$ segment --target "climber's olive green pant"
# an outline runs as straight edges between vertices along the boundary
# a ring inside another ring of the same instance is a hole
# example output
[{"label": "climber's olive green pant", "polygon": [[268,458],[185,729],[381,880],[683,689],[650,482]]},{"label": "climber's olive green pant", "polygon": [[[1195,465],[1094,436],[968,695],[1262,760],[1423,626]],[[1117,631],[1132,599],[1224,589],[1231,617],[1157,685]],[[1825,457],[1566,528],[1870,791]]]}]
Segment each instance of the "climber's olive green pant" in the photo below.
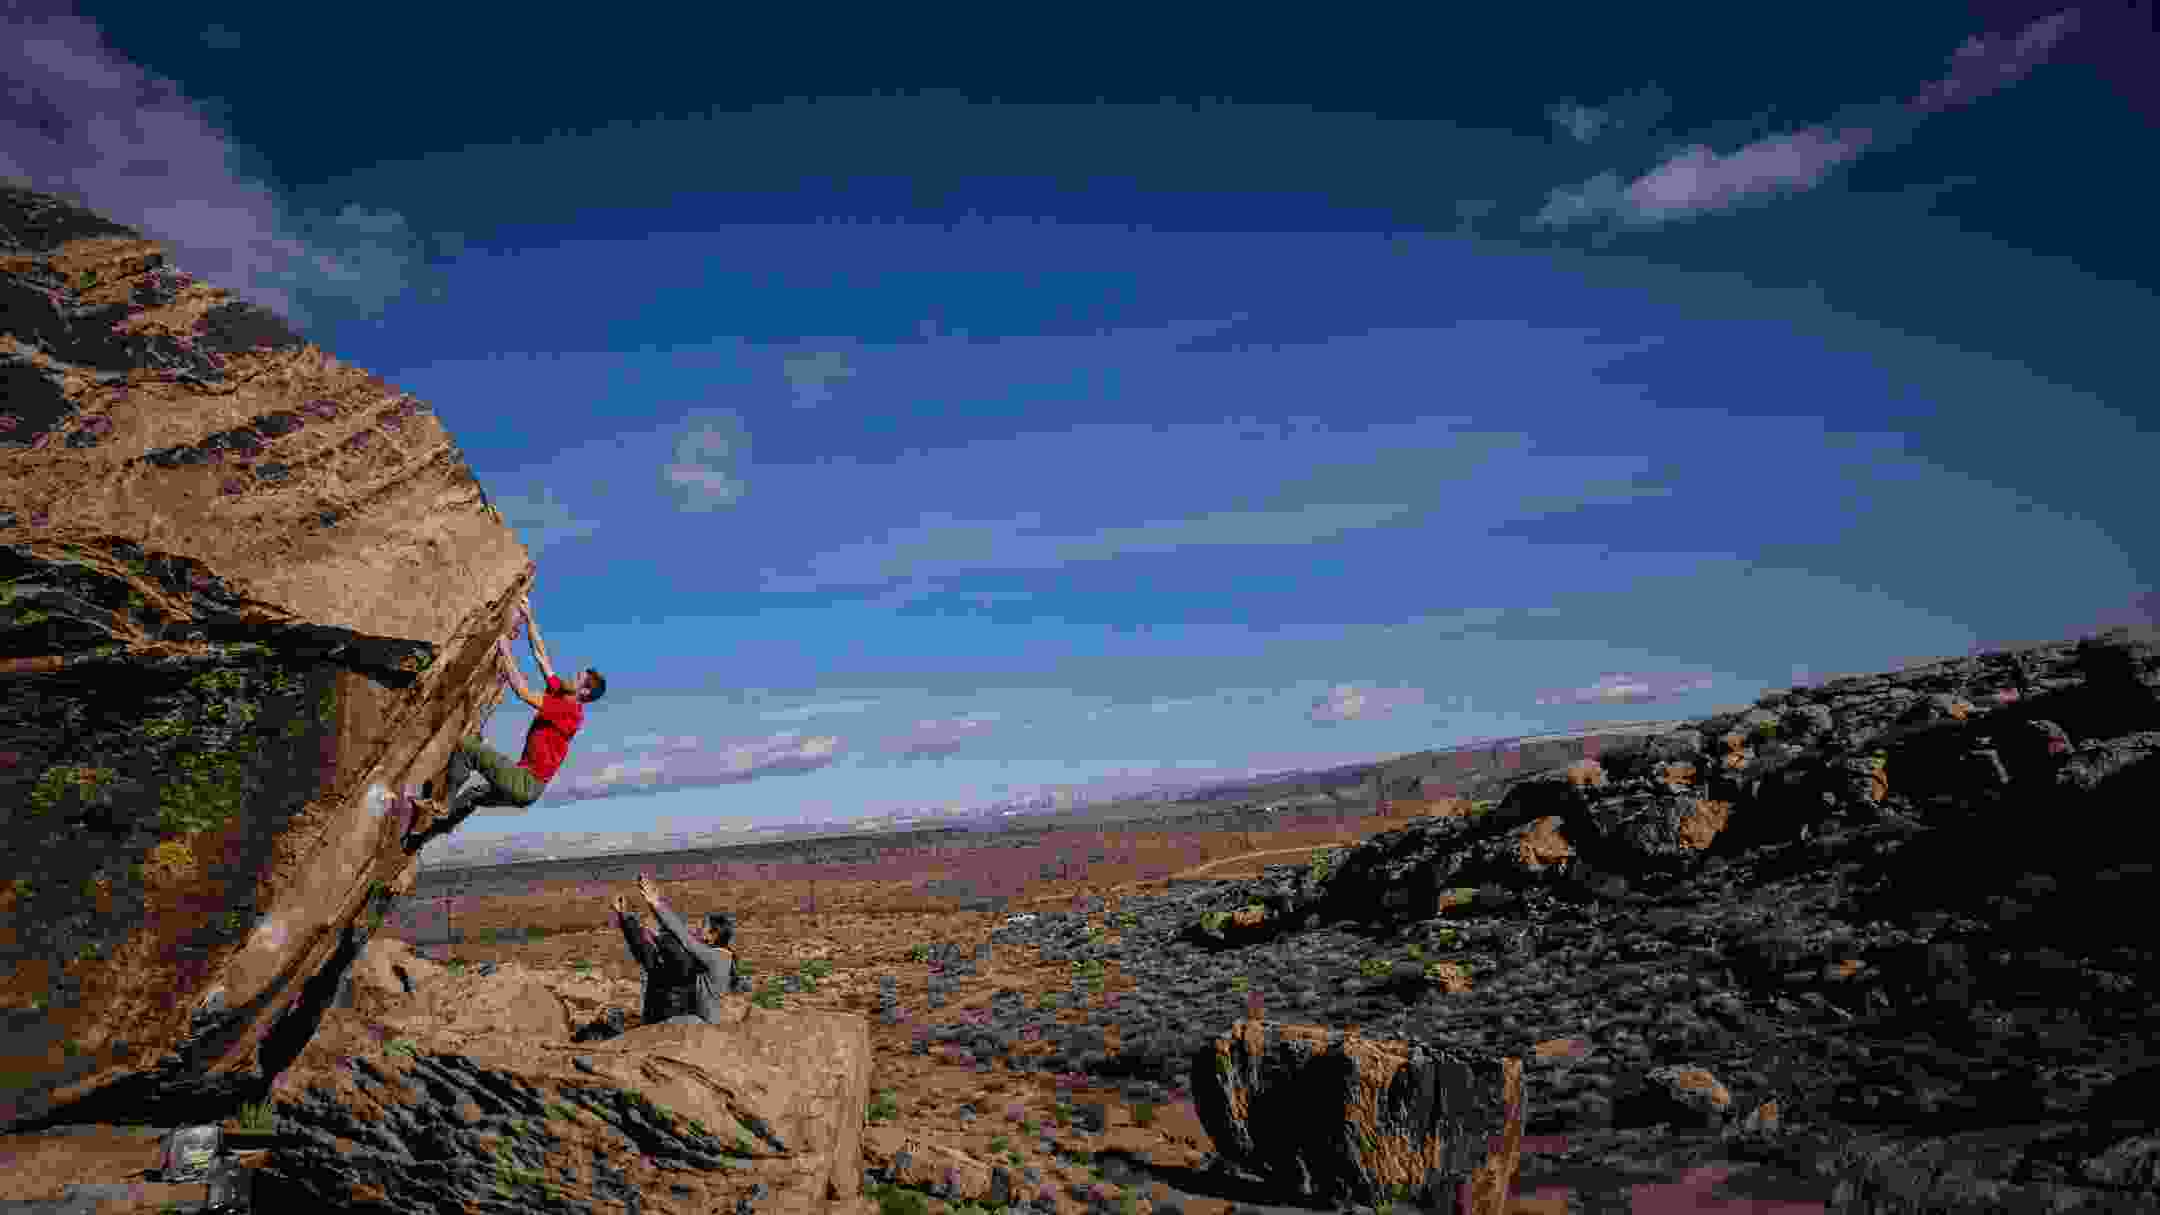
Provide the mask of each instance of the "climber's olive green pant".
[{"label": "climber's olive green pant", "polygon": [[[412,852],[453,830],[476,809],[483,806],[529,806],[543,794],[546,785],[533,774],[486,745],[478,736],[468,736],[454,749],[445,776],[445,787],[437,793],[442,799],[452,799],[441,816],[422,826],[419,821],[422,811],[415,805],[415,824],[407,828],[403,843]],[[486,783],[460,796],[459,790],[474,769],[484,776]]]},{"label": "climber's olive green pant", "polygon": [[459,798],[452,813],[480,806],[529,806],[543,795],[545,784],[536,775],[486,744],[477,736],[468,736],[459,743],[457,757],[465,763],[452,762],[451,773],[456,780],[447,792],[456,796],[460,773],[468,768],[478,771],[488,782],[488,787]]}]

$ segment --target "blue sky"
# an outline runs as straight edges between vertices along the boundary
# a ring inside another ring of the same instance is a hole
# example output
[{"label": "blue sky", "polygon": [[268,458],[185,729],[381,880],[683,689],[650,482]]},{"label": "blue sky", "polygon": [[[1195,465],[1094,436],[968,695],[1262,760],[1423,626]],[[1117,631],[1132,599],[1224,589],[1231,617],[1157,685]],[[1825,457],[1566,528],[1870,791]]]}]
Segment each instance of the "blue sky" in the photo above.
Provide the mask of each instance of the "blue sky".
[{"label": "blue sky", "polygon": [[[2160,329],[2141,157],[2160,112],[2138,69],[2154,45],[2127,9],[1920,3],[1703,17],[1703,10],[1355,22],[1333,31],[1091,19],[1050,39],[982,26],[787,28],[733,14],[617,29],[437,13],[320,28],[284,9],[231,6],[213,25],[167,8],[9,10],[0,172],[68,193],[175,246],[181,265],[293,316],[311,339],[429,402],[539,562],[534,603],[560,669],[596,664],[611,681],[548,796],[521,816],[475,819],[466,832],[667,831],[864,815],[1366,758],[1621,718],[1696,716],[1789,684],[2152,617],[2150,335]],[[515,754],[530,714],[511,700],[487,736]]]}]

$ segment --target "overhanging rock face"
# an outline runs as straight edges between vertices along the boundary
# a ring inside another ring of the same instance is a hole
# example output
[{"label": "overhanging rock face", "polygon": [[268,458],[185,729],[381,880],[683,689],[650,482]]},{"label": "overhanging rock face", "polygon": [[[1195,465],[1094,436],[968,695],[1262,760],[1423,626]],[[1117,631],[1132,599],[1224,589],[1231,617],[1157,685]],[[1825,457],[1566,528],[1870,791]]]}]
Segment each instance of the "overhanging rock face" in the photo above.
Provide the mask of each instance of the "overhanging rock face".
[{"label": "overhanging rock face", "polygon": [[416,399],[298,339],[278,318],[172,269],[158,245],[58,198],[0,188],[0,849],[6,966],[0,968],[0,1130],[66,1121],[209,1120],[260,1094],[308,1037],[382,908],[411,882],[414,859],[400,843],[411,794],[440,774],[457,737],[477,731],[501,694],[491,654],[533,572],[528,554],[493,510],[443,425]]}]

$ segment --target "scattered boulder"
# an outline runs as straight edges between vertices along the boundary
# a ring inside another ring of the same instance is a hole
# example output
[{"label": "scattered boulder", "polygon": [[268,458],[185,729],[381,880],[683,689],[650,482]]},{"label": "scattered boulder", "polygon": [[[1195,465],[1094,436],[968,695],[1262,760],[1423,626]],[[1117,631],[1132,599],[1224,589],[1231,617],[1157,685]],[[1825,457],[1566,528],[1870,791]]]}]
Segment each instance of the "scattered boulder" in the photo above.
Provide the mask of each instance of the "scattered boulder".
[{"label": "scattered boulder", "polygon": [[345,987],[340,996],[337,1006],[360,1008],[369,1014],[407,1005],[406,999],[448,974],[447,966],[418,953],[406,942],[394,937],[371,937],[360,951],[346,977]]},{"label": "scattered boulder", "polygon": [[386,1006],[372,1019],[390,1035],[437,1042],[446,1050],[467,1039],[509,1034],[533,1042],[567,1042],[572,1030],[572,1017],[564,999],[555,992],[551,976],[542,976],[513,961],[500,964],[489,973],[476,969],[460,974],[445,971],[400,1004]]},{"label": "scattered boulder", "polygon": [[[1429,1044],[1370,1039],[1338,1029],[1243,1019],[1202,1046],[1191,1061],[1195,1109],[1223,1162],[1304,1201],[1374,1204],[1406,1188],[1430,1198],[1449,1195],[1480,1168],[1487,1187],[1511,1171],[1504,1156],[1518,1148],[1523,1114],[1520,1060],[1482,1057]],[[1506,1132],[1509,1145],[1498,1158],[1488,1153],[1488,1138]]]}]

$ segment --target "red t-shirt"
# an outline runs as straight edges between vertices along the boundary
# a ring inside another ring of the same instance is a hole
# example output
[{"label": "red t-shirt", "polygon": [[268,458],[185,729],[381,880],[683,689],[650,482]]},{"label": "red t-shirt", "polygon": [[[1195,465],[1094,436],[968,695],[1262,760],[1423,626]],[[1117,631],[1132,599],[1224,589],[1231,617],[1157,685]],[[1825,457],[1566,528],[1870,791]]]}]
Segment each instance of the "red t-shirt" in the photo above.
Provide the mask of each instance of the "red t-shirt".
[{"label": "red t-shirt", "polygon": [[519,765],[530,771],[543,783],[550,781],[565,759],[572,739],[581,727],[584,710],[572,687],[557,677],[550,677],[537,717],[531,723]]}]

